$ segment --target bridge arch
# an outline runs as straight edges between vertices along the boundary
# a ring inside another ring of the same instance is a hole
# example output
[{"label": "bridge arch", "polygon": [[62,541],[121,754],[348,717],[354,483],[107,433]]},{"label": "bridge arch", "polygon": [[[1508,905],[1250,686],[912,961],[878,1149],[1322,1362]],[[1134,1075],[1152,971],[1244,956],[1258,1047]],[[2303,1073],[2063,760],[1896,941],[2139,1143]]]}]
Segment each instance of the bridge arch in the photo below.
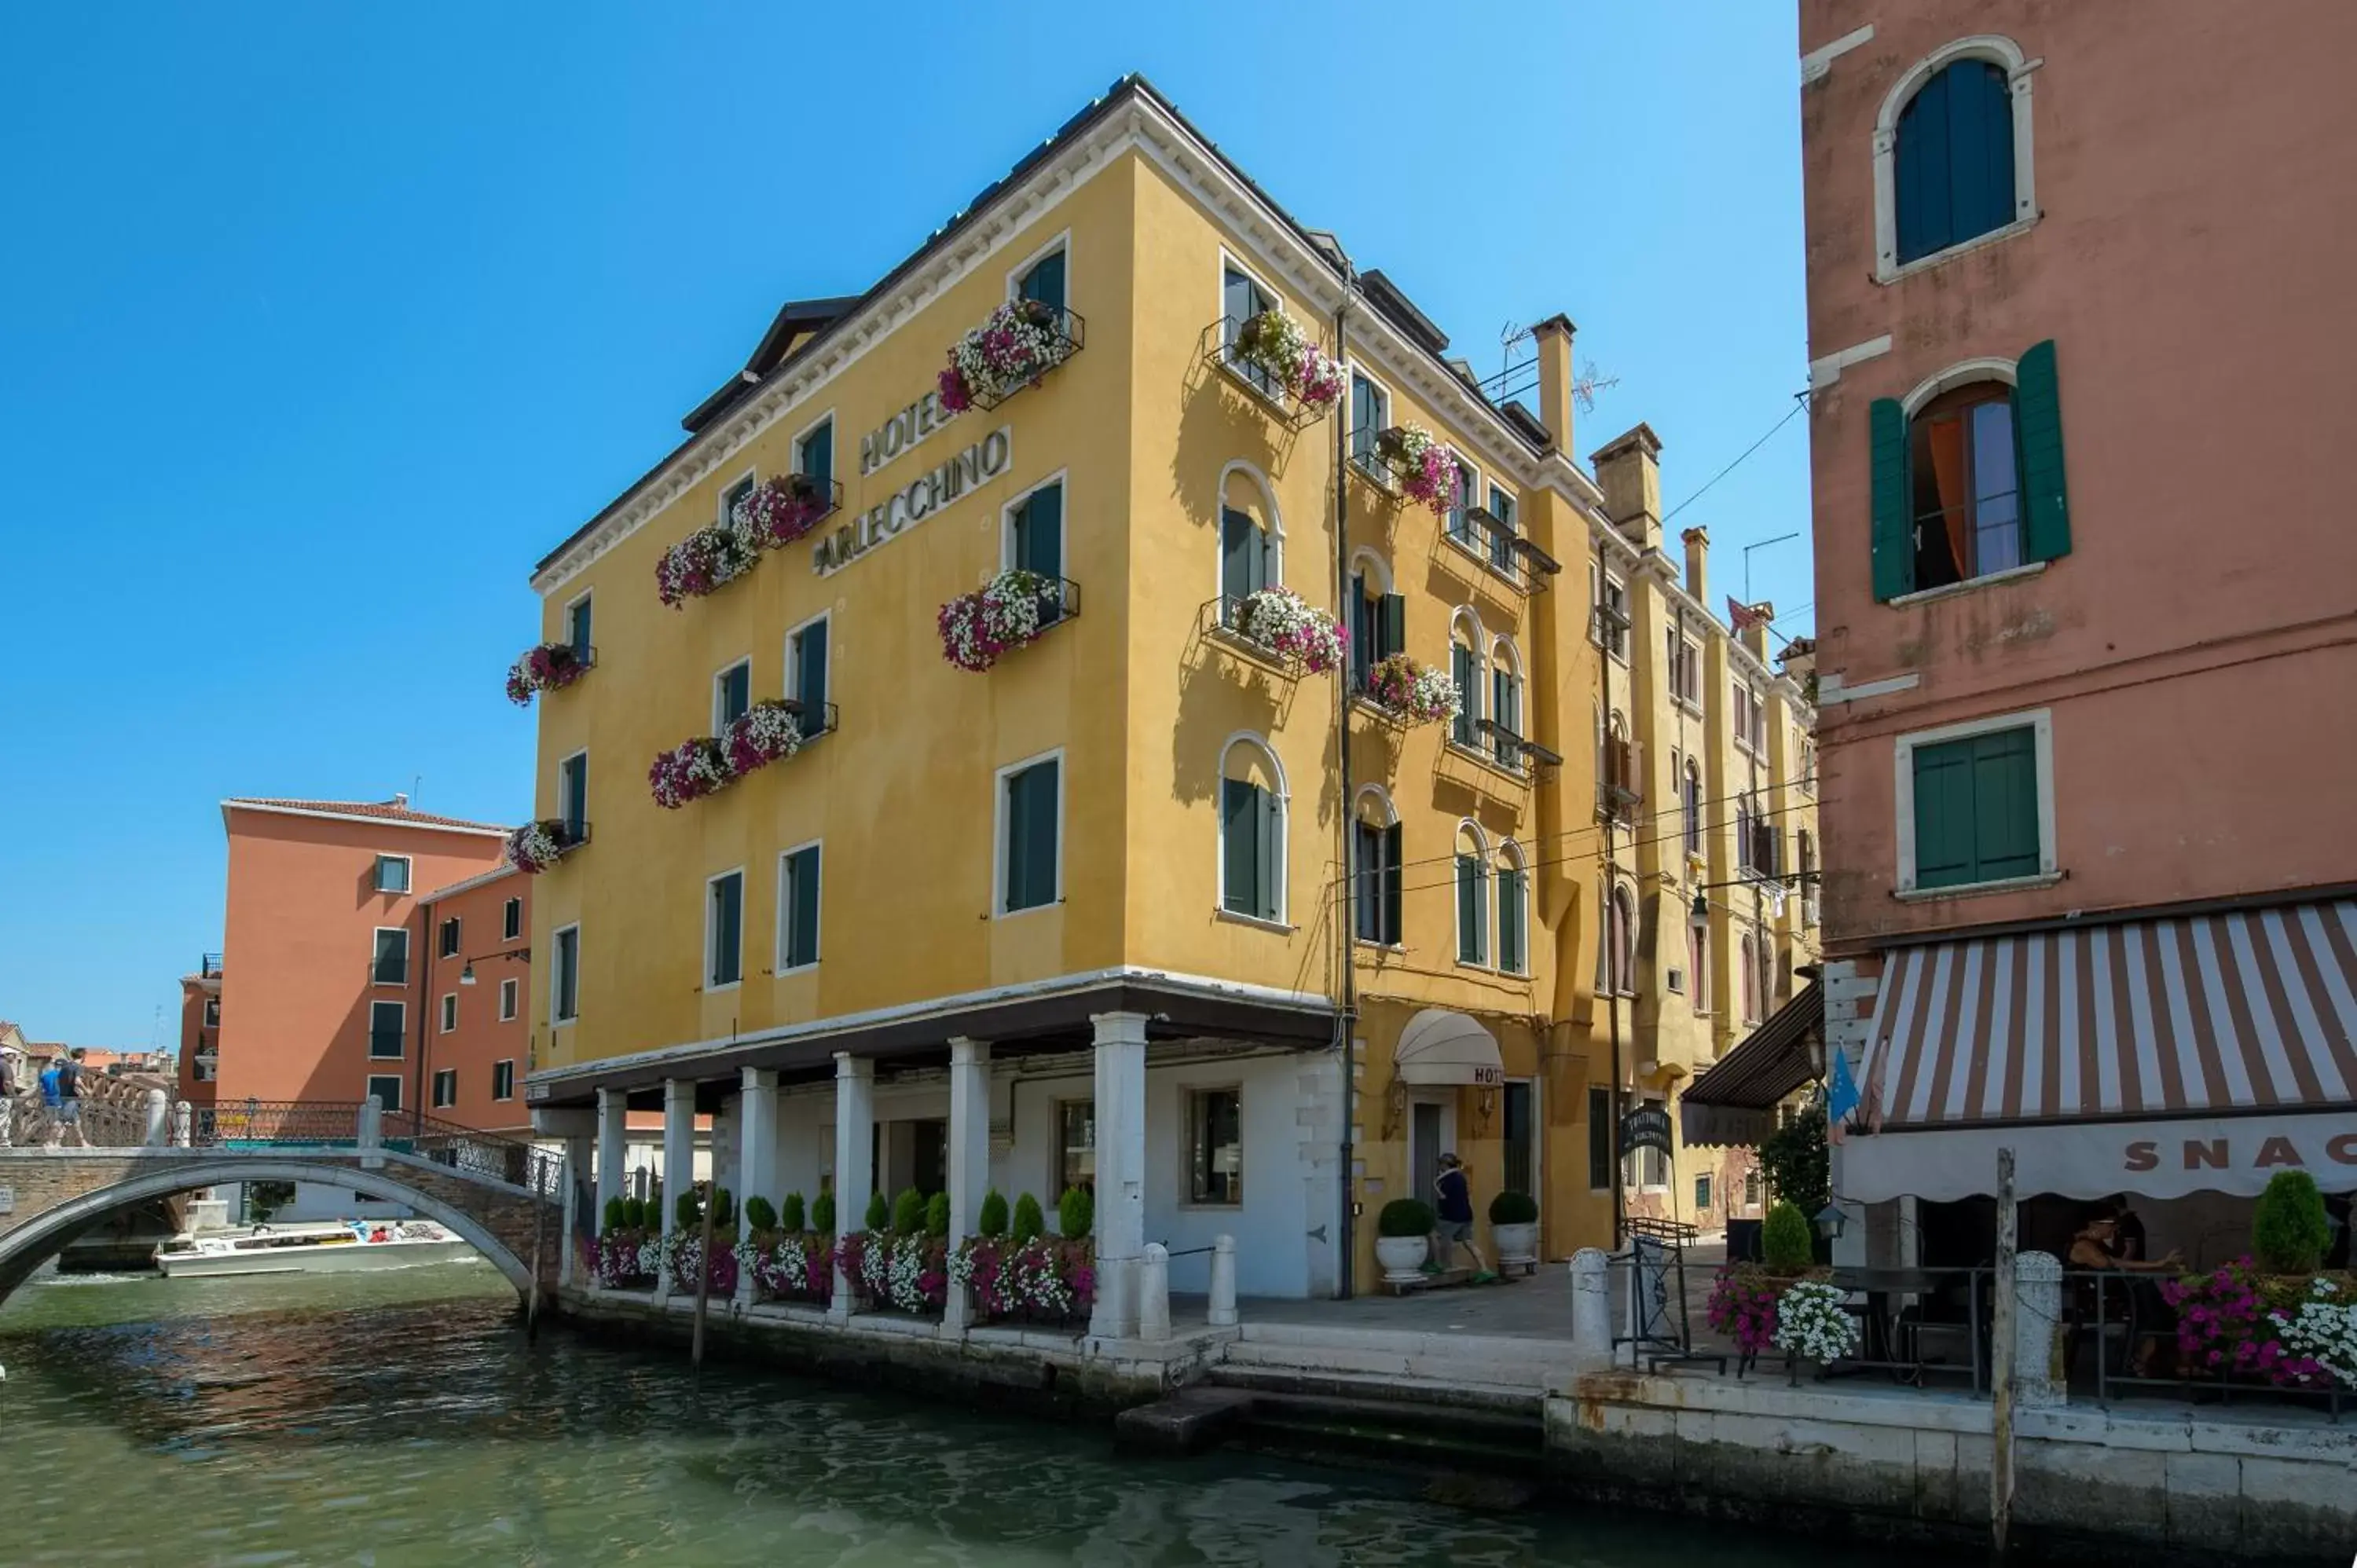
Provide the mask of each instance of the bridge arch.
[{"label": "bridge arch", "polygon": [[312,1163],[276,1156],[158,1161],[159,1165],[63,1201],[0,1236],[0,1301],[5,1301],[39,1265],[106,1215],[135,1204],[216,1185],[258,1181],[305,1181],[350,1189],[376,1199],[405,1205],[459,1236],[496,1266],[522,1295],[530,1294],[533,1270],[483,1222],[457,1207],[396,1178],[397,1164],[373,1169],[354,1164]]}]

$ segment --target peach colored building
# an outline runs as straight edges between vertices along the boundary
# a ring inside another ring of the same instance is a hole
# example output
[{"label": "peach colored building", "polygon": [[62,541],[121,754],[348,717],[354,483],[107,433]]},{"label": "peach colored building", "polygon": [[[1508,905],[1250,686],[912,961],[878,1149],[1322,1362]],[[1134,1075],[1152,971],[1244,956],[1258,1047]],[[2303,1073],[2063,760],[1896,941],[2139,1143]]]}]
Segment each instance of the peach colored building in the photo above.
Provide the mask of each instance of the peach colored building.
[{"label": "peach colored building", "polygon": [[[412,811],[401,796],[387,803],[232,798],[221,804],[229,847],[223,951],[184,980],[182,1093],[198,1105],[257,1101],[357,1101],[375,1092],[389,1109],[418,1108],[460,1121],[431,1105],[433,1060],[457,1067],[462,1095],[470,1076],[481,1079],[472,1099],[488,1116],[508,1117],[488,1096],[490,1057],[471,1065],[467,1024],[496,1009],[499,984],[457,988],[457,964],[437,966],[431,918],[435,889],[454,889],[453,909],[500,949],[503,897],[519,897],[523,877],[486,878],[504,865],[505,829]],[[529,1038],[486,1017],[479,1034],[487,1050],[512,1051],[520,1075]],[[461,993],[457,1030],[438,1034],[443,994]],[[500,960],[492,972],[522,968]]]},{"label": "peach colored building", "polygon": [[531,1121],[522,1098],[522,1076],[529,1063],[532,1032],[526,1000],[530,993],[529,890],[533,878],[504,865],[436,890],[421,901],[418,918],[425,946],[427,1012],[422,1068],[425,1109],[431,1116],[484,1130],[528,1137]]},{"label": "peach colored building", "polygon": [[2357,177],[2357,113],[2339,79],[2357,43],[2357,9],[2316,1],[2255,18],[2203,0],[2148,0],[2126,26],[2115,8],[2028,0],[1804,0],[1801,3],[1828,1035],[1857,1065],[1866,1103],[1836,1165],[1836,1189],[1865,1203],[1957,1201],[1991,1190],[1997,1142],[2016,1146],[2025,1190],[2088,1200],[2123,1190],[2158,1204],[2254,1193],[2276,1167],[2304,1165],[2331,1192],[2357,1187],[2357,845],[2330,821],[2357,770],[2357,541],[2322,456],[2357,400],[2346,372],[2345,281],[2357,265],[2357,228],[2331,218]]}]

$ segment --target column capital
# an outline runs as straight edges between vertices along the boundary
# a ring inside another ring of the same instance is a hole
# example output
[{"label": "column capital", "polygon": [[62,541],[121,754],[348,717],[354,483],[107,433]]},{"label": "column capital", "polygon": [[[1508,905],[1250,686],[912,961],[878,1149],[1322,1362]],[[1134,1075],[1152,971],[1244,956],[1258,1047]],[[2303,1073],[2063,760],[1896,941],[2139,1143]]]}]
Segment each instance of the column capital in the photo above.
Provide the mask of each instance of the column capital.
[{"label": "column capital", "polygon": [[780,1074],[778,1069],[748,1066],[740,1069],[740,1088],[748,1091],[773,1090],[778,1087]]},{"label": "column capital", "polygon": [[1145,1013],[1128,1012],[1109,1012],[1090,1015],[1096,1044],[1145,1044],[1150,1015]]},{"label": "column capital", "polygon": [[696,1079],[672,1078],[665,1079],[663,1085],[667,1107],[674,1100],[684,1099],[692,1102],[695,1097],[698,1085]]},{"label": "column capital", "polygon": [[834,1053],[837,1079],[874,1079],[875,1074],[874,1058],[861,1058],[846,1051]]},{"label": "column capital", "polygon": [[952,1036],[949,1041],[952,1052],[952,1066],[987,1065],[991,1059],[991,1046],[989,1042],[964,1036]]},{"label": "column capital", "polygon": [[600,1086],[596,1091],[600,1110],[609,1107],[627,1110],[628,1090],[619,1088]]}]

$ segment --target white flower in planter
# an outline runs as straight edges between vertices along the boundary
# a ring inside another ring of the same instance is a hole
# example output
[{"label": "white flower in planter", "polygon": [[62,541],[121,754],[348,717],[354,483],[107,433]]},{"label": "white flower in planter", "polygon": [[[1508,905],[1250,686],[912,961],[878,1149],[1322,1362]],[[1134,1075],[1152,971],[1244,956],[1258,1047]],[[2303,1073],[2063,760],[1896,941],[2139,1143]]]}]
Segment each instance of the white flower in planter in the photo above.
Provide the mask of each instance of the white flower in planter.
[{"label": "white flower in planter", "polygon": [[1778,1300],[1778,1324],[1773,1343],[1788,1355],[1807,1358],[1823,1365],[1856,1353],[1859,1343],[1858,1322],[1843,1308],[1847,1293],[1824,1282],[1803,1281],[1789,1287]]}]

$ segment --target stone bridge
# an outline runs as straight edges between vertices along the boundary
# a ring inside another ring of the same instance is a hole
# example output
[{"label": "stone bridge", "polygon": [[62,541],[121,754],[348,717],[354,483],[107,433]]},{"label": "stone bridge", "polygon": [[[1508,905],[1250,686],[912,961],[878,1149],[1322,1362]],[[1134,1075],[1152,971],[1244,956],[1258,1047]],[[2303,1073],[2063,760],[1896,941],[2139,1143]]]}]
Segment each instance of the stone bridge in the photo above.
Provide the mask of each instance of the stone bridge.
[{"label": "stone bridge", "polygon": [[311,1182],[349,1188],[372,1198],[405,1205],[463,1238],[496,1265],[522,1295],[531,1293],[536,1260],[542,1293],[554,1294],[565,1246],[556,1161],[531,1145],[408,1114],[383,1115],[373,1105],[249,1104],[200,1112],[160,1107],[136,1123],[124,1118],[98,1130],[94,1147],[54,1147],[21,1137],[38,1126],[38,1116],[17,1116],[16,1144],[0,1147],[0,1301],[81,1233],[125,1208],[194,1189],[252,1181]]}]

